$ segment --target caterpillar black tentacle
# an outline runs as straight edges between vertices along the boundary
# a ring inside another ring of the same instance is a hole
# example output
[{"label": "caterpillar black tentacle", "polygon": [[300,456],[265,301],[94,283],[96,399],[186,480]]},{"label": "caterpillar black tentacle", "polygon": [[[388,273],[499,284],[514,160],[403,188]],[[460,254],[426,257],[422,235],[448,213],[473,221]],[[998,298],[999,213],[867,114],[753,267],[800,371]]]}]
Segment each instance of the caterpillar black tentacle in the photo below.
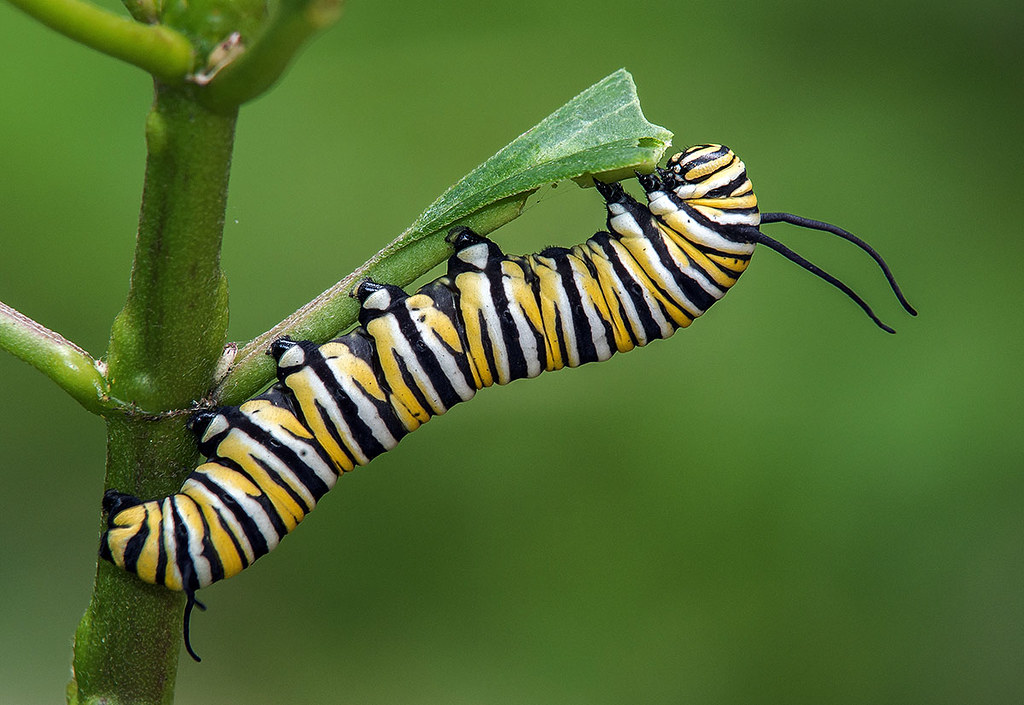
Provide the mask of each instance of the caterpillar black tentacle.
[{"label": "caterpillar black tentacle", "polygon": [[110,489],[104,498],[109,527],[102,539],[101,556],[148,582],[187,592],[185,634],[188,653],[198,660],[188,640],[188,620],[197,590],[236,574],[267,553],[308,514],[342,474],[393,448],[405,435],[486,387],[607,358],[671,335],[694,320],[724,296],[747,267],[757,243],[766,244],[848,294],[882,329],[888,329],[851,288],[758,231],[761,222],[786,222],[851,237],[878,262],[904,307],[913,313],[881,257],[867,245],[837,227],[782,213],[763,219],[743,163],[726,146],[701,144],[677,155],[654,174],[637,175],[649,204],[640,204],[617,183],[594,183],[606,202],[608,228],[573,248],[551,247],[529,256],[504,255],[496,244],[466,228],[454,228],[448,238],[454,250],[445,274],[410,294],[395,286],[363,280],[354,292],[360,303],[359,326],[324,345],[281,338],[268,351],[277,362],[278,383],[265,393],[238,406],[198,412],[190,422],[207,461],[190,474],[177,494],[147,502]]},{"label": "caterpillar black tentacle", "polygon": [[784,222],[805,228],[823,231],[835,235],[852,243],[870,255],[882,271],[898,300],[905,310],[912,315],[916,316],[917,312],[910,304],[903,294],[893,274],[879,253],[864,241],[850,232],[832,224],[807,218],[784,212],[777,212],[767,213],[761,212],[761,224]]}]

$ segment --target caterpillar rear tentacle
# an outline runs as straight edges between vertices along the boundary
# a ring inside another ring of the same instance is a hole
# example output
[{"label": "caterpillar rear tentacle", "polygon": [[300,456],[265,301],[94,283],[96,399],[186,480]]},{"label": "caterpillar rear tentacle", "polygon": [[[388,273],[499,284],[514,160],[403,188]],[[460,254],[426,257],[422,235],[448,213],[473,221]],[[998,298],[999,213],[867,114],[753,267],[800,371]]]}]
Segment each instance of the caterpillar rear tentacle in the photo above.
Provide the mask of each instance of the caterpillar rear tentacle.
[{"label": "caterpillar rear tentacle", "polygon": [[914,314],[881,257],[866,244],[838,227],[787,214],[761,215],[743,163],[726,146],[701,144],[675,156],[657,174],[637,175],[649,204],[640,204],[617,183],[594,183],[606,202],[608,229],[571,248],[554,247],[526,256],[504,255],[495,243],[465,228],[453,229],[448,238],[454,250],[445,274],[410,294],[395,286],[364,280],[354,291],[360,302],[359,326],[324,345],[281,338],[268,351],[277,362],[278,383],[265,393],[238,406],[200,412],[190,421],[207,461],[190,474],[177,494],[147,502],[110,489],[103,499],[109,525],[101,543],[101,556],[148,582],[187,592],[184,632],[187,652],[198,661],[189,641],[188,622],[197,590],[236,574],[273,549],[308,514],[342,474],[393,448],[405,435],[486,387],[605,359],[670,335],[692,322],[726,294],[746,269],[757,244],[765,244],[848,294],[881,328],[891,331],[849,287],[760,232],[763,222],[784,222],[834,233],[857,244],[876,260],[905,309]]}]

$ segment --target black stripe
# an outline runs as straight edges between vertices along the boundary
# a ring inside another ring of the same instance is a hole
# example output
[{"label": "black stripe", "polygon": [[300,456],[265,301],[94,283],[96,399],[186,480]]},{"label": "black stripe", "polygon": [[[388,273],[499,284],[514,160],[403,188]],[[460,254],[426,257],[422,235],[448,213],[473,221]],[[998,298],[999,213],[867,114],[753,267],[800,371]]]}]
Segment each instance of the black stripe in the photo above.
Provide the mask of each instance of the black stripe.
[{"label": "black stripe", "polygon": [[[433,388],[444,408],[435,411],[441,414],[462,400],[437,358],[423,338],[407,306],[403,305],[392,312],[398,324],[400,333],[409,345],[427,380]],[[433,409],[432,404],[426,408]]]},{"label": "black stripe", "polygon": [[[697,312],[691,312],[688,307],[684,306],[666,291],[665,295],[690,317],[694,318],[704,312],[718,300],[707,292],[694,278],[682,272],[680,268],[692,265],[696,269],[702,272],[713,284],[713,278],[701,267],[687,258],[685,262],[679,262],[669,251],[662,233],[649,210],[632,199],[623,200],[622,204],[642,229],[644,238],[648,241],[661,263],[671,275],[674,282],[693,306],[697,308]],[[685,233],[678,233],[685,238]],[[646,272],[650,277],[652,272]],[[681,256],[686,257],[685,252]]]},{"label": "black stripe", "polygon": [[[150,509],[145,507],[144,519],[140,524],[140,529],[125,543],[124,558],[124,568],[130,572],[138,573],[137,565],[143,549],[149,537],[150,531],[148,520],[149,519]],[[162,552],[162,541],[157,541],[157,548],[158,554]]]},{"label": "black stripe", "polygon": [[[600,360],[594,340],[596,331],[592,327],[585,311],[583,294],[574,282],[573,271],[569,260],[570,256],[575,257],[586,269],[589,276],[597,282],[596,272],[588,258],[579,256],[577,252],[572,252],[556,261],[561,283],[570,303],[570,315],[575,334],[579,364]],[[604,338],[608,343],[610,350],[615,350],[614,336],[609,322],[601,319]]]},{"label": "black stripe", "polygon": [[[157,561],[154,574],[155,581],[159,584],[166,584],[166,575],[167,567],[170,562],[170,557],[167,550],[166,537],[166,523],[171,522],[175,519],[173,515],[169,516],[163,512],[163,500],[158,500],[161,512],[161,518],[157,527],[158,534],[156,538],[155,543],[158,548],[157,557]],[[177,527],[172,527],[172,536],[176,533]],[[173,501],[169,502],[173,507]]]},{"label": "black stripe", "polygon": [[[746,225],[734,226],[720,224],[706,217],[687,203],[673,196],[673,200],[677,206],[699,224],[712,230],[727,240],[738,243],[750,244],[748,237],[743,233],[743,229],[751,227]],[[659,218],[666,228],[671,229],[679,234],[705,255],[717,256],[745,261],[749,261],[753,253],[737,253],[724,251],[693,240],[687,234],[676,230]],[[735,272],[715,262],[714,266],[734,277],[738,277],[742,272]],[[757,208],[741,210],[754,212]],[[742,212],[739,208],[728,212]]]},{"label": "black stripe", "polygon": [[[703,313],[718,300],[704,289],[693,277],[681,271],[681,267],[691,266],[704,274],[710,282],[714,285],[714,278],[695,262],[688,260],[684,263],[677,261],[670,253],[661,233],[654,232],[648,238],[661,263],[671,274],[673,280],[692,305],[698,309],[697,315]],[[676,300],[680,308],[693,317],[693,313],[686,307]],[[670,300],[675,301],[675,297],[669,295]]]},{"label": "black stripe", "polygon": [[[729,150],[723,146],[716,150],[700,156],[689,157],[691,153],[689,150],[685,153],[687,158],[682,161],[683,173],[688,172],[728,156]],[[702,183],[715,174],[716,174],[732,165],[736,158],[734,154],[732,159],[727,160],[723,165],[705,175],[698,181],[685,180],[686,183],[695,184]],[[705,145],[694,149],[694,153],[710,145]],[[679,176],[683,177],[684,173]]]},{"label": "black stripe", "polygon": [[[726,198],[731,196],[734,191],[735,191],[747,181],[746,170],[739,172],[739,175],[726,184],[710,190],[700,198]],[[730,211],[735,209],[724,208],[724,210]]]},{"label": "black stripe", "polygon": [[[253,518],[234,498],[204,473],[194,473],[190,478],[205,486],[211,493],[215,494],[232,514],[242,529],[254,555],[254,559],[265,554],[269,551],[266,539]],[[268,513],[265,505],[269,500],[263,494],[253,498],[263,509],[276,533],[280,538],[286,531],[276,512]],[[225,467],[235,471],[248,478],[248,474],[224,462]]]},{"label": "black stripe", "polygon": [[[437,411],[443,411],[449,408],[460,400],[437,358],[429,348],[412,318],[412,313],[404,307],[393,313],[399,329],[399,333],[408,345],[425,378],[412,377],[413,383],[420,388],[424,386],[421,382],[428,382],[439,398],[444,409]],[[433,408],[433,404],[428,404],[427,408]]]},{"label": "black stripe", "polygon": [[350,435],[349,439],[343,438],[341,432],[327,413],[325,406],[318,399],[314,399],[314,404],[317,414],[321,417],[328,432],[354,465],[360,464],[356,457],[361,456],[371,459],[381,454],[387,450],[371,431],[369,426],[362,419],[353,400],[338,389],[338,393],[332,395],[333,400],[337,406]]},{"label": "black stripe", "polygon": [[[277,458],[317,500],[330,489],[327,485],[297,451],[286,445],[276,434],[287,434],[307,448],[319,458],[322,463],[330,467],[331,462],[327,453],[314,439],[300,438],[289,430],[282,427],[275,427],[269,431],[258,425],[246,413],[238,411],[237,415],[227,416],[233,427],[248,436],[250,440]],[[263,468],[276,484],[283,488],[307,513],[313,509],[281,476],[279,472],[250,452],[249,456]],[[216,454],[217,460],[232,460]]]},{"label": "black stripe", "polygon": [[[393,392],[388,383],[381,367],[373,338],[360,328],[336,340],[347,346],[351,354],[367,363],[372,371],[385,397],[384,402],[367,392],[361,384],[355,383],[363,395],[373,403],[385,425],[396,440],[400,440],[409,432],[395,410],[391,399]],[[317,347],[315,359],[322,360],[322,367],[318,365],[316,369],[318,374],[330,390],[337,390],[337,395],[343,395],[340,385],[335,381],[334,372],[329,369],[328,362]],[[360,424],[365,425],[364,421],[359,417]],[[372,435],[366,425],[368,436]],[[358,417],[358,413],[353,410],[353,415]],[[350,420],[346,415],[346,422]]]},{"label": "black stripe", "polygon": [[655,320],[645,295],[648,290],[647,286],[633,277],[621,260],[621,256],[629,256],[639,270],[644,271],[642,266],[627,251],[621,253],[615,250],[611,244],[612,239],[619,239],[607,233],[597,233],[589,240],[601,249],[606,260],[611,264],[615,276],[622,284],[636,311],[636,316],[629,316],[625,310],[620,307],[626,320],[630,325],[630,334],[635,344],[640,345],[639,337],[634,334],[634,328],[641,328],[648,341],[662,338],[661,325]]},{"label": "black stripe", "polygon": [[[499,375],[497,369],[495,356],[486,320],[483,311],[476,308],[477,325],[480,332],[479,341],[480,348],[482,349],[484,357],[484,361],[475,360],[478,368],[482,362],[485,364],[493,383],[497,383]],[[471,349],[467,346],[467,350]]]},{"label": "black stripe", "polygon": [[488,266],[487,277],[491,298],[498,313],[499,330],[493,332],[499,335],[508,365],[509,381],[526,377],[528,372],[525,353],[520,343],[518,331],[510,309],[511,303],[504,289],[503,274],[501,270],[501,263],[497,262],[494,266]]},{"label": "black stripe", "polygon": [[466,386],[471,390],[475,390],[476,386],[472,367],[469,359],[468,342],[459,304],[458,291],[453,289],[453,284],[448,280],[443,281],[439,280],[434,282],[429,291],[429,295],[434,302],[434,307],[450,321],[459,338],[461,352],[454,349],[437,334],[433,333],[436,340],[450,355],[454,360]]},{"label": "black stripe", "polygon": [[[167,518],[173,521],[172,539],[174,543],[175,553],[175,564],[179,571],[183,589],[194,591],[200,588],[197,578],[192,555],[189,549],[189,525],[183,514],[179,512],[178,503],[178,495],[174,495],[170,501],[172,517]],[[166,569],[160,577],[159,583],[166,584],[167,579]]]}]

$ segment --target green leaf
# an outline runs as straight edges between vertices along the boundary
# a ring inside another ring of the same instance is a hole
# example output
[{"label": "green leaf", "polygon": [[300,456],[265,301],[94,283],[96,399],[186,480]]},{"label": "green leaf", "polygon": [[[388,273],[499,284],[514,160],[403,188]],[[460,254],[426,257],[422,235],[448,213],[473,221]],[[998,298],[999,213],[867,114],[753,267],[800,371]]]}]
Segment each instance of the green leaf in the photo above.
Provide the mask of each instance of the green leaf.
[{"label": "green leaf", "polygon": [[633,77],[624,69],[620,69],[584,91],[498,152],[450,188],[431,204],[389,249],[402,246],[434,232],[445,230],[457,221],[492,203],[521,194],[528,194],[547,184],[567,179],[582,180],[589,184],[591,175],[602,174],[607,181],[620,179],[636,170],[651,172],[671,143],[672,133],[647,121],[642,112]]}]

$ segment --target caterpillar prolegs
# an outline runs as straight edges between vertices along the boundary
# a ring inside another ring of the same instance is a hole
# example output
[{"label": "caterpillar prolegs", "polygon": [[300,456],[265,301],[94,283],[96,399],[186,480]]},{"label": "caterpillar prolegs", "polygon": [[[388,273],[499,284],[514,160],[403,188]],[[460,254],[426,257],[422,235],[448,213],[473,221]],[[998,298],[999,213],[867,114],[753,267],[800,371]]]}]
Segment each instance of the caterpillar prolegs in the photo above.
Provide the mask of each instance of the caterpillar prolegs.
[{"label": "caterpillar prolegs", "polygon": [[743,163],[726,146],[702,144],[678,154],[654,174],[637,176],[649,203],[636,202],[619,184],[595,183],[606,203],[608,229],[571,248],[554,247],[526,256],[504,255],[495,243],[462,227],[448,236],[454,250],[444,275],[408,294],[394,286],[365,281],[355,289],[361,305],[358,328],[321,346],[307,341],[277,340],[269,351],[277,362],[279,384],[237,407],[200,411],[190,420],[202,453],[210,460],[192,471],[177,494],[147,502],[110,489],[103,498],[110,526],[102,538],[101,555],[145,581],[188,593],[185,646],[195,659],[186,633],[196,590],[236,574],[273,548],[308,514],[342,474],[393,448],[405,435],[486,387],[607,358],[667,337],[693,321],[724,296],[747,267],[756,245],[762,243],[844,291],[883,329],[892,332],[849,287],[759,231],[761,223],[785,222],[832,233],[856,243],[876,260],[903,306],[914,314],[881,257],[864,242],[838,227],[785,213],[761,213]]}]

